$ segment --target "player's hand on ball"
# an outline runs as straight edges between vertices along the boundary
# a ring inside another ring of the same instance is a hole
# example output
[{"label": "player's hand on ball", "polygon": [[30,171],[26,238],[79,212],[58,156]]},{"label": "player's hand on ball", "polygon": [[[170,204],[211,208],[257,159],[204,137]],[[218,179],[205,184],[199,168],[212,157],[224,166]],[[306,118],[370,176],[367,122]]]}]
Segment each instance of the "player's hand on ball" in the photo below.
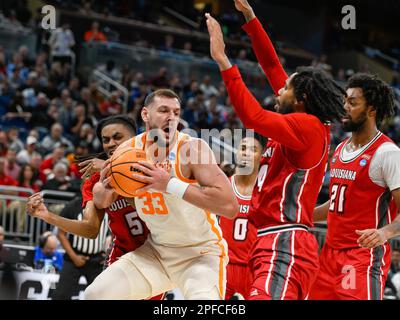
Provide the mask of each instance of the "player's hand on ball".
[{"label": "player's hand on ball", "polygon": [[34,217],[41,218],[45,218],[48,213],[48,209],[47,208],[44,204],[44,202],[43,198],[40,193],[36,193],[29,197],[27,203],[27,210],[28,214]]},{"label": "player's hand on ball", "polygon": [[156,190],[157,191],[166,192],[167,185],[171,177],[171,176],[165,169],[158,167],[151,163],[141,161],[132,165],[135,169],[140,170],[144,174],[137,174],[133,173],[132,177],[137,180],[147,184],[146,186],[135,191],[138,195],[150,189]]},{"label": "player's hand on ball", "polygon": [[365,230],[356,230],[356,233],[360,236],[357,241],[360,246],[360,247],[367,248],[371,249],[384,244],[387,240],[383,230],[375,229],[367,229]]},{"label": "player's hand on ball", "polygon": [[111,169],[110,163],[110,159],[107,159],[103,164],[102,168],[100,172],[100,177],[99,182],[101,182],[106,189],[111,189],[110,183],[111,179],[111,178],[109,175],[109,173]]}]

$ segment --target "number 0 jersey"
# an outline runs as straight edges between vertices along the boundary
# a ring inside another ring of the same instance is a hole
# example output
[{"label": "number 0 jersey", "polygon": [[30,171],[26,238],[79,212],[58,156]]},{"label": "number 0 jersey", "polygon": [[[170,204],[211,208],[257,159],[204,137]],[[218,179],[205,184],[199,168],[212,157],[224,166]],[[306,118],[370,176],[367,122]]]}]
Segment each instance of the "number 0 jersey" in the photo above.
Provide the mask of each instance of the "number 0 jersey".
[{"label": "number 0 jersey", "polygon": [[377,150],[383,143],[392,142],[390,138],[379,132],[376,136],[363,151],[352,159],[345,161],[341,156],[349,138],[339,145],[333,155],[331,160],[330,179],[330,202],[328,218],[328,225],[326,241],[329,246],[335,249],[347,249],[359,247],[357,240],[360,236],[354,231],[359,230],[380,228],[391,222],[395,218],[397,210],[389,188],[380,186],[372,181],[369,174],[369,170],[372,159]]},{"label": "number 0 jersey", "polygon": [[[218,245],[220,253],[218,254],[226,255],[227,251],[225,241],[222,237],[222,233],[220,229],[215,215],[195,206],[173,194],[163,193],[150,190],[140,196],[134,198],[137,210],[140,217],[146,224],[150,231],[150,237],[156,244],[173,247],[195,246],[212,242]],[[155,165],[162,167],[170,173],[172,177],[176,177],[182,181],[195,184],[196,180],[189,180],[182,175],[180,167],[181,166],[179,153],[181,148],[185,141],[192,139],[189,135],[177,132],[176,142],[164,161]],[[145,150],[146,144],[146,132],[135,137],[132,142],[132,147]]]},{"label": "number 0 jersey", "polygon": [[245,196],[240,194],[236,186],[234,176],[230,177],[231,183],[233,189],[239,204],[239,214],[233,219],[229,219],[224,217],[220,217],[220,226],[222,230],[224,239],[228,242],[228,247],[229,263],[235,264],[248,265],[249,254],[257,236],[257,230],[250,222],[249,224],[248,215],[250,204],[251,196]]}]

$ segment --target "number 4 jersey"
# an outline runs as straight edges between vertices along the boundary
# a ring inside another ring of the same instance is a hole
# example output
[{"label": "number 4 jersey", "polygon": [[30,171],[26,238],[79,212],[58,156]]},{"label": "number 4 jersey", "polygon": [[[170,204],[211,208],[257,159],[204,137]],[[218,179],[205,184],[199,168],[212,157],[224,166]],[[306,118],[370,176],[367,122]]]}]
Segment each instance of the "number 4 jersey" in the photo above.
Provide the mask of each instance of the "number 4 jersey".
[{"label": "number 4 jersey", "polygon": [[359,230],[380,228],[394,220],[397,211],[390,191],[400,187],[399,166],[399,150],[388,137],[380,132],[366,146],[356,152],[350,153],[345,150],[349,140],[347,139],[338,146],[331,159],[330,178],[330,202],[328,220],[327,244],[333,249],[347,249],[359,247],[357,240],[360,236],[354,231]]}]

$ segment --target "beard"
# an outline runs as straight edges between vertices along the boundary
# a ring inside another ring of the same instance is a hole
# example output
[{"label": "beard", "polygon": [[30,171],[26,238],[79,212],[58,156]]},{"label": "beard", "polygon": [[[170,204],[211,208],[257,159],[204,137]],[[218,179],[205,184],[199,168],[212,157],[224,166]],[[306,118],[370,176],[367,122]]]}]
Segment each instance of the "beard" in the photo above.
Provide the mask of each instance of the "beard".
[{"label": "beard", "polygon": [[353,121],[352,119],[350,119],[342,124],[342,127],[345,132],[359,132],[364,126],[367,120],[367,118],[366,114],[363,114],[359,117],[361,118],[357,121]]},{"label": "beard", "polygon": [[283,102],[278,102],[277,105],[278,106],[276,110],[279,114],[289,114],[294,112],[294,109],[292,104],[291,103]]}]

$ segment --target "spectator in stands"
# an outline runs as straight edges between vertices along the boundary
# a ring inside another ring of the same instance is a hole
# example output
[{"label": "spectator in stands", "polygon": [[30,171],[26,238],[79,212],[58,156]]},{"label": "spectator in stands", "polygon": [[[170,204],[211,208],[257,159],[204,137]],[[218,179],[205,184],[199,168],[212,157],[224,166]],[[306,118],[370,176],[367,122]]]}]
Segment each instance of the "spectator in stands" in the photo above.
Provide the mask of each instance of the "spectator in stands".
[{"label": "spectator in stands", "polygon": [[183,53],[187,55],[193,55],[192,48],[192,43],[190,41],[186,41],[184,44],[182,52]]},{"label": "spectator in stands", "polygon": [[[18,187],[32,189],[34,194],[40,191],[40,187],[37,183],[38,173],[34,167],[26,163],[21,169],[20,173],[18,177],[16,186]],[[22,233],[24,230],[26,222],[26,201],[14,200],[8,205],[8,213],[16,217],[17,232]],[[23,197],[28,197],[33,193],[28,193],[22,191],[18,193],[18,196]]]},{"label": "spectator in stands", "polygon": [[76,101],[78,101],[80,98],[80,82],[79,78],[75,77],[69,81],[68,88],[69,91],[72,99]]},{"label": "spectator in stands", "polygon": [[94,21],[91,26],[90,30],[86,31],[84,35],[84,38],[85,42],[89,43],[96,42],[103,42],[103,43],[107,42],[107,38],[99,29],[99,23],[95,21]]},{"label": "spectator in stands", "polygon": [[24,103],[24,98],[21,92],[20,91],[16,91],[14,95],[13,99],[10,105],[7,106],[7,112],[5,116],[6,120],[8,120],[12,122],[10,123],[17,124],[21,127],[26,127],[26,126],[30,119],[32,115],[30,111],[26,107]]},{"label": "spectator in stands", "polygon": [[6,159],[5,170],[5,174],[11,177],[16,181],[18,177],[21,169],[17,162],[17,154],[16,149],[12,148],[9,148],[7,152]]},{"label": "spectator in stands", "polygon": [[83,125],[86,124],[93,126],[91,119],[87,118],[86,115],[85,111],[85,107],[83,104],[80,104],[76,105],[73,111],[74,111],[73,118],[71,122],[71,132],[76,136],[80,131]]},{"label": "spectator in stands", "polygon": [[23,165],[31,162],[32,158],[36,155],[40,155],[36,150],[37,144],[37,140],[36,138],[32,136],[28,136],[26,142],[26,148],[20,151],[17,155],[17,160],[19,164]]},{"label": "spectator in stands", "polygon": [[164,43],[160,48],[161,50],[169,52],[173,52],[174,48],[173,47],[175,39],[174,39],[173,35],[169,34],[168,34],[165,36]]},{"label": "spectator in stands", "polygon": [[50,121],[50,120],[47,113],[49,108],[49,101],[45,93],[41,92],[37,95],[35,105],[33,108],[32,112],[32,116],[30,120],[30,126],[33,127],[37,127],[48,128],[52,125],[49,125]]},{"label": "spectator in stands", "polygon": [[203,80],[199,87],[202,92],[203,92],[206,99],[210,97],[211,95],[215,95],[215,97],[218,93],[218,91],[216,88],[211,82],[211,78],[209,75],[205,75],[207,76],[204,76]]},{"label": "spectator in stands", "polygon": [[22,150],[24,148],[24,144],[22,142],[19,138],[19,130],[21,130],[17,127],[13,126],[8,129],[7,133],[8,147],[9,149],[13,149],[18,152]]},{"label": "spectator in stands", "polygon": [[64,191],[77,192],[80,190],[79,185],[79,181],[68,176],[68,172],[69,168],[64,162],[57,162],[54,166],[53,173],[49,175],[46,183],[44,184],[42,189],[47,190]]},{"label": "spectator in stands", "polygon": [[168,85],[168,79],[167,72],[167,68],[163,67],[161,67],[157,75],[151,79],[150,83],[154,88],[155,89],[162,88],[166,88]]},{"label": "spectator in stands", "polygon": [[[0,157],[0,185],[7,186],[16,186],[17,182],[10,176],[7,175],[5,170],[6,164],[6,158],[4,157]],[[1,192],[4,193],[8,193],[6,192]]]},{"label": "spectator in stands", "polygon": [[[30,164],[26,164],[22,166],[20,173],[17,180],[17,186],[19,187],[32,189],[35,193],[40,191],[40,188],[38,184],[38,171]],[[23,192],[18,195],[21,196],[27,196],[29,195]]]},{"label": "spectator in stands", "polygon": [[100,110],[101,114],[105,117],[122,113],[122,107],[120,103],[118,102],[119,96],[119,92],[117,91],[113,91],[108,99],[101,104],[100,106]]},{"label": "spectator in stands", "polygon": [[68,23],[63,23],[62,27],[55,30],[52,34],[49,40],[49,43],[51,55],[53,61],[59,61],[63,64],[66,62],[72,63],[74,58],[74,54],[72,50],[75,44],[75,39],[73,33],[70,29]]},{"label": "spectator in stands", "polygon": [[56,123],[52,125],[51,129],[50,134],[45,136],[41,144],[42,148],[48,153],[54,150],[56,144],[61,144],[65,146],[66,146],[67,152],[72,152],[73,150],[73,144],[69,140],[62,136],[63,132],[63,128],[61,124],[60,123]]},{"label": "spectator in stands", "polygon": [[44,182],[47,180],[47,176],[51,174],[56,163],[60,161],[62,161],[67,164],[68,160],[64,157],[65,155],[65,147],[62,145],[56,145],[58,146],[54,147],[53,152],[45,158],[42,162],[40,166],[39,173],[40,180]]},{"label": "spectator in stands", "polygon": [[52,265],[58,273],[62,268],[63,258],[63,254],[57,250],[59,243],[56,236],[49,231],[48,232],[43,233],[39,239],[39,244],[35,248],[34,265],[35,269],[43,269],[46,263],[46,260],[50,260]]},{"label": "spectator in stands", "polygon": [[6,156],[8,149],[8,145],[7,136],[6,132],[0,129],[0,157],[2,157]]},{"label": "spectator in stands", "polygon": [[115,61],[110,59],[109,61],[108,59],[105,65],[100,65],[98,68],[99,71],[103,73],[107,76],[116,81],[120,81],[122,77],[122,73],[121,72],[116,66]]},{"label": "spectator in stands", "polygon": [[89,124],[85,123],[86,124],[83,124],[79,133],[76,137],[74,141],[74,145],[78,145],[81,141],[86,143],[89,147],[91,151],[97,150],[98,144],[93,127]]}]

